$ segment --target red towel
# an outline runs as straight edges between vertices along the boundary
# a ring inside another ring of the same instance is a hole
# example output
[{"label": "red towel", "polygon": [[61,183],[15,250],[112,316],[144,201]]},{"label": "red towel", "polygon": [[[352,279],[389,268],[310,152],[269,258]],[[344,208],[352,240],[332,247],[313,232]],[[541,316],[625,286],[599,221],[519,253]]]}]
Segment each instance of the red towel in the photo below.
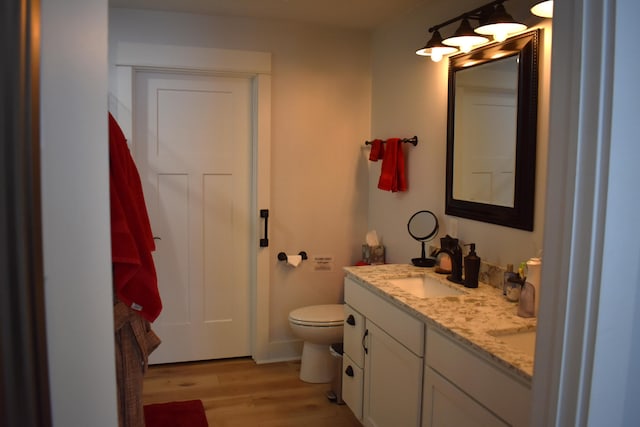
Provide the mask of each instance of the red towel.
[{"label": "red towel", "polygon": [[386,141],[386,147],[383,159],[378,186],[379,189],[394,192],[407,190],[408,186],[405,174],[405,161],[400,138],[391,138]]},{"label": "red towel", "polygon": [[157,277],[151,253],[155,247],[138,171],[129,151],[124,134],[114,118],[109,114],[110,195],[111,207],[111,235],[114,288],[117,298],[128,306],[137,311],[152,323],[160,313],[162,305],[157,285]]},{"label": "red towel", "polygon": [[371,150],[369,158],[370,161],[374,161],[375,162],[383,158],[384,152],[384,150],[383,141],[379,139],[375,139],[375,140],[371,142]]}]

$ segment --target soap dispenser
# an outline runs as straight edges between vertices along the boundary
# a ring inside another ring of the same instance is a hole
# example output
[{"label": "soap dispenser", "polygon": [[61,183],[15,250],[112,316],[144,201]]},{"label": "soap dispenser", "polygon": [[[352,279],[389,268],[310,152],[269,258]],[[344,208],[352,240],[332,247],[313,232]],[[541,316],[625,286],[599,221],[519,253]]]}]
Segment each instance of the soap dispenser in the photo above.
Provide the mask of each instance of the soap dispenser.
[{"label": "soap dispenser", "polygon": [[475,243],[473,243],[464,246],[470,246],[470,251],[468,255],[464,259],[464,286],[468,288],[478,288],[478,281],[480,266],[481,259],[477,255],[475,251]]}]

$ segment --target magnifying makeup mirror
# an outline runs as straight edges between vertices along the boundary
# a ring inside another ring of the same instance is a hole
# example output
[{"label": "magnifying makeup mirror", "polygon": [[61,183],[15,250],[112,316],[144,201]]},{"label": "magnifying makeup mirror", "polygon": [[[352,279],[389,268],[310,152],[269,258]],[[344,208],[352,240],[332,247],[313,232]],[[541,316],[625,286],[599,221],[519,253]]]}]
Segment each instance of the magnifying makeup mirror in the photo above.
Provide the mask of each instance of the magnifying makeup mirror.
[{"label": "magnifying makeup mirror", "polygon": [[426,256],[425,243],[434,239],[438,232],[439,227],[437,218],[431,211],[425,210],[417,212],[411,216],[407,224],[407,228],[409,233],[413,238],[421,243],[421,258],[412,258],[412,265],[420,267],[433,267],[436,262],[436,258]]}]

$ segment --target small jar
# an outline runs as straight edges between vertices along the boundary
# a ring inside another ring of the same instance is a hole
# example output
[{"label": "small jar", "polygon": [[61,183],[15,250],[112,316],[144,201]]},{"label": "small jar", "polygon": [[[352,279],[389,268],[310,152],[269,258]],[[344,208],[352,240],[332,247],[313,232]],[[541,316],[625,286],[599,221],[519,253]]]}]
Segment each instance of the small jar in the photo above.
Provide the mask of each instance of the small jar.
[{"label": "small jar", "polygon": [[518,302],[519,300],[522,287],[520,283],[512,281],[508,281],[506,285],[506,297],[508,301],[514,302]]}]

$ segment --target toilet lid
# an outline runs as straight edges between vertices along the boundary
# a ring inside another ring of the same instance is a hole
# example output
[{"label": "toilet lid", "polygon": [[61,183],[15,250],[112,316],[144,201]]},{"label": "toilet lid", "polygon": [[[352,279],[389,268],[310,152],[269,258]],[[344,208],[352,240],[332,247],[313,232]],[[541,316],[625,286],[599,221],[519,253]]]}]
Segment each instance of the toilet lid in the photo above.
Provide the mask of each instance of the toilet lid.
[{"label": "toilet lid", "polygon": [[336,326],[344,323],[344,308],[343,304],[329,304],[325,305],[320,305],[308,306],[296,309],[290,312],[289,316],[289,320],[294,323],[301,325],[316,326]]}]

